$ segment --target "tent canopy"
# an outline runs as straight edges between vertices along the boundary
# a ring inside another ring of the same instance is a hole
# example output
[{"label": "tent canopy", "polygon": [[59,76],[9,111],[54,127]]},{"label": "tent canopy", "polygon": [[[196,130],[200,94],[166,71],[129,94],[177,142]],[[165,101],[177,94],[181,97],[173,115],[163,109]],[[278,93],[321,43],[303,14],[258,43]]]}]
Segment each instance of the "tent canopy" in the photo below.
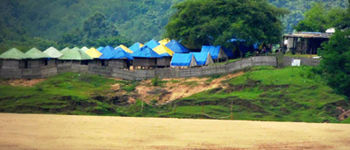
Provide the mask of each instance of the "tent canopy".
[{"label": "tent canopy", "polygon": [[[192,53],[195,58],[197,63],[197,65],[198,65],[202,66],[207,64],[208,57],[212,57],[210,55],[208,52],[192,52],[191,55]],[[209,58],[211,59],[213,58]]]},{"label": "tent canopy", "polygon": [[167,47],[171,50],[176,53],[188,53],[189,51],[188,49],[175,40],[171,40],[170,42],[165,45]]},{"label": "tent canopy", "polygon": [[50,58],[50,56],[44,53],[36,48],[33,48],[31,49],[25,53],[25,57],[28,59],[39,59],[46,58]]},{"label": "tent canopy", "polygon": [[118,50],[114,56],[113,58],[116,59],[124,59],[133,60],[133,58],[130,53],[128,53],[123,50]]},{"label": "tent canopy", "polygon": [[158,42],[161,43],[159,44],[165,45],[170,42],[170,39],[168,38],[166,38]]},{"label": "tent canopy", "polygon": [[93,47],[91,48],[84,53],[88,54],[91,58],[96,59],[94,58],[99,58],[102,54],[102,53],[98,51],[98,50]]},{"label": "tent canopy", "polygon": [[75,48],[68,50],[67,50],[63,52],[63,56],[58,59],[60,60],[92,60],[92,58],[87,54],[80,49],[76,47]]},{"label": "tent canopy", "polygon": [[[61,52],[55,48],[54,47],[50,47],[43,52],[49,56],[49,57],[54,58],[58,58],[62,56],[63,55],[62,52]],[[68,47],[67,49],[69,49]]]},{"label": "tent canopy", "polygon": [[85,52],[90,49],[85,46],[80,49]]},{"label": "tent canopy", "polygon": [[128,48],[132,51],[135,52],[135,51],[139,51],[141,47],[145,46],[141,43],[137,42],[138,43],[134,43],[131,47]]},{"label": "tent canopy", "polygon": [[158,54],[150,48],[149,47],[145,45],[145,46],[140,49],[140,50],[133,53],[132,55],[133,57],[144,58],[159,58],[164,57]]},{"label": "tent canopy", "polygon": [[202,46],[201,52],[209,52],[213,59],[218,59],[220,53],[221,47],[222,46]]},{"label": "tent canopy", "polygon": [[157,41],[153,40],[151,40],[144,45],[147,46],[152,49],[158,46],[159,45],[160,45]]},{"label": "tent canopy", "polygon": [[102,49],[103,51],[104,47],[101,46],[96,49],[101,52]]},{"label": "tent canopy", "polygon": [[100,58],[101,59],[114,59],[115,56],[117,52],[114,48],[110,46],[107,46],[100,51],[102,54]]},{"label": "tent canopy", "polygon": [[224,53],[225,52],[229,59],[233,59],[234,58],[233,49],[223,48]]},{"label": "tent canopy", "polygon": [[70,50],[70,48],[68,47],[65,48],[60,51],[62,53],[68,50]]},{"label": "tent canopy", "polygon": [[172,58],[171,62],[171,66],[187,66],[187,67],[191,66],[192,58],[193,58],[193,54],[189,53],[175,53]]},{"label": "tent canopy", "polygon": [[13,48],[9,50],[0,55],[0,59],[15,59],[19,60],[21,59],[25,59],[25,54],[17,49],[15,48]]},{"label": "tent canopy", "polygon": [[133,53],[133,51],[124,45],[121,45],[116,48],[114,49],[118,50],[118,48],[120,48],[124,51],[128,53]]},{"label": "tent canopy", "polygon": [[174,52],[170,50],[170,49],[165,46],[161,44],[161,45],[158,46],[153,49],[154,51],[160,55],[169,54],[167,55],[173,56]]}]

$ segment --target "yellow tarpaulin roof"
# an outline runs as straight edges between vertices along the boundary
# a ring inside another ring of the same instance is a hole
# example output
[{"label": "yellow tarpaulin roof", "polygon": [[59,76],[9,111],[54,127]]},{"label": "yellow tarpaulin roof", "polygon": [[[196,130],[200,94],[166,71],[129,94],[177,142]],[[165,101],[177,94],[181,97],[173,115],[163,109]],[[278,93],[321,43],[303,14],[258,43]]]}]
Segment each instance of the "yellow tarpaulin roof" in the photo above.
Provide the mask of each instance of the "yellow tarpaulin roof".
[{"label": "yellow tarpaulin roof", "polygon": [[87,54],[92,58],[99,58],[102,54],[102,53],[98,51],[98,50],[93,47],[88,50],[84,52]]},{"label": "yellow tarpaulin roof", "polygon": [[129,49],[129,48],[124,45],[120,45],[119,47],[123,49],[125,52],[129,53],[133,53],[133,51]]},{"label": "yellow tarpaulin roof", "polygon": [[167,53],[172,56],[173,56],[174,52],[168,48],[164,45],[163,46],[162,44],[158,46],[153,49],[156,53],[161,54]]},{"label": "yellow tarpaulin roof", "polygon": [[170,39],[168,38],[166,38],[158,42],[161,43],[159,44],[165,45],[170,42]]}]

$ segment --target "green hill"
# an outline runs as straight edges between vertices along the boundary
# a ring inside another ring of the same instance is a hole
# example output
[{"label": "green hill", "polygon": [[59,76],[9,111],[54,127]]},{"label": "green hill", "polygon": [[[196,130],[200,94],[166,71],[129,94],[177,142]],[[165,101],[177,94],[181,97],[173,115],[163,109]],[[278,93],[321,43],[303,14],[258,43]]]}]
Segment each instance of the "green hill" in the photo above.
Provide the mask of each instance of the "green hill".
[{"label": "green hill", "polygon": [[[75,0],[58,0],[54,1],[40,0],[28,0],[24,1],[16,0],[0,0],[0,28],[0,53],[10,47],[19,47],[23,46],[23,50],[34,46],[38,47],[38,43],[44,46],[55,45],[55,42],[51,42],[46,40],[57,41],[65,34],[82,27],[84,21],[97,12],[103,13],[109,22],[115,25],[120,34],[133,41],[145,42],[153,38],[160,39],[163,32],[163,28],[167,23],[169,18],[174,11],[170,6],[183,0],[135,0],[131,1],[119,0],[101,0],[97,1]],[[310,8],[313,2],[324,2],[329,7],[347,7],[347,0],[307,0],[309,1],[299,0],[288,1],[282,0],[268,0],[272,3],[279,7],[283,7],[290,10],[290,14],[283,19],[286,26],[286,32],[290,32],[296,23],[303,18],[303,13]]]},{"label": "green hill", "polygon": [[[290,67],[282,69],[277,69],[270,67],[256,67],[248,70],[241,76],[228,78],[220,82],[218,88],[212,88],[206,91],[173,101],[165,103],[157,103],[156,101],[142,102],[139,95],[134,92],[141,82],[133,81],[115,80],[93,75],[89,75],[69,73],[62,74],[48,79],[31,87],[13,86],[7,84],[11,81],[2,80],[0,83],[0,112],[35,113],[74,114],[95,115],[109,115],[155,117],[198,118],[223,119],[252,120],[319,122],[329,122],[338,123],[337,116],[340,114],[335,107],[341,107],[344,109],[350,109],[349,101],[345,97],[335,94],[333,90],[325,84],[321,77],[313,73],[311,67],[302,67],[298,68]],[[165,81],[157,80],[147,81],[148,87],[157,86],[155,96],[162,96],[162,88],[166,88],[164,83],[169,82],[177,83],[181,82],[175,79]],[[186,82],[180,86],[187,86],[191,88],[202,88],[194,81],[190,82]],[[221,76],[213,76],[209,78],[198,78],[198,80],[204,80],[209,84],[215,79]],[[129,103],[130,99],[136,99],[136,101]],[[343,122],[349,122],[348,119]]]}]

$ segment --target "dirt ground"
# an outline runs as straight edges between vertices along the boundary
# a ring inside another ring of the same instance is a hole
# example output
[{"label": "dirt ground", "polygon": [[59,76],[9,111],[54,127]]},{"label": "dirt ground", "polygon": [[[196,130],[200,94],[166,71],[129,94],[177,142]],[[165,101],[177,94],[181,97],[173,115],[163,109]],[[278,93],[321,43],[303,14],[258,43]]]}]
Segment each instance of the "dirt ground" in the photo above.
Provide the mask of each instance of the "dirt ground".
[{"label": "dirt ground", "polygon": [[45,79],[12,79],[14,80],[10,80],[2,81],[0,84],[2,84],[14,86],[18,86],[31,87],[41,82],[45,81]]},{"label": "dirt ground", "polygon": [[147,80],[141,81],[140,85],[136,86],[136,92],[140,99],[146,102],[150,102],[152,100],[157,100],[159,104],[164,104],[181,98],[186,97],[208,90],[216,88],[225,86],[226,85],[220,82],[240,76],[244,74],[244,72],[237,72],[237,73],[225,75],[210,81],[208,77],[204,77],[200,78],[196,77],[189,78],[167,79],[163,79],[163,81],[168,81],[161,87],[156,87],[151,85],[151,80]]},{"label": "dirt ground", "polygon": [[101,150],[110,149],[172,149],[176,150],[189,149],[214,149],[237,150],[253,150],[257,149],[266,150],[301,150],[306,149],[325,150],[329,149],[350,150],[350,125],[342,124],[323,124],[305,123],[273,122],[243,121],[198,120],[182,119],[131,118],[113,117],[83,116],[45,115],[21,114],[0,114],[0,149],[12,150],[29,149],[44,150],[49,149],[53,150],[64,149],[76,149],[80,150],[97,149]]}]

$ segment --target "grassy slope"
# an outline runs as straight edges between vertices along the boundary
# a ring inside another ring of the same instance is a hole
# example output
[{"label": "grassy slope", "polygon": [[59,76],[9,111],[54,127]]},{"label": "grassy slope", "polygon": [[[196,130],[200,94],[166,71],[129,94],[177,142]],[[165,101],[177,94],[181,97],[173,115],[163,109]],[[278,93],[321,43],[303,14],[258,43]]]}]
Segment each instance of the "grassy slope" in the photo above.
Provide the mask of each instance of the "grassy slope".
[{"label": "grassy slope", "polygon": [[[211,117],[222,118],[226,117],[243,120],[264,120],[287,121],[322,122],[326,121],[337,122],[335,108],[337,106],[348,106],[345,98],[334,93],[332,89],[325,85],[325,84],[319,76],[311,73],[311,67],[291,68],[280,69],[278,70],[267,67],[258,67],[254,71],[247,73],[243,76],[225,81],[230,87],[222,89],[215,89],[194,95],[177,101],[177,108],[175,114],[169,114],[170,116],[185,117],[190,117],[196,114],[200,116],[204,114],[210,114]],[[232,106],[233,115],[230,116]]]},{"label": "grassy slope", "polygon": [[137,85],[137,82],[111,80],[99,76],[68,73],[53,77],[33,87],[14,87],[6,85],[0,85],[0,112],[40,113],[82,114],[93,115],[110,115],[133,116],[160,117],[197,118],[235,119],[244,120],[263,120],[286,121],[321,122],[327,121],[332,122],[338,122],[336,118],[336,106],[341,106],[345,108],[350,108],[348,103],[344,97],[334,93],[332,89],[327,86],[318,75],[313,74],[310,67],[275,69],[271,67],[258,67],[252,69],[244,75],[240,77],[227,80],[223,82],[223,88],[214,89],[193,95],[173,102],[166,105],[159,106],[147,104],[138,101],[134,104],[126,105],[123,96],[129,96],[127,95],[107,97],[113,92],[110,88],[111,84],[117,83],[121,84],[122,89],[128,92],[133,91]]}]

